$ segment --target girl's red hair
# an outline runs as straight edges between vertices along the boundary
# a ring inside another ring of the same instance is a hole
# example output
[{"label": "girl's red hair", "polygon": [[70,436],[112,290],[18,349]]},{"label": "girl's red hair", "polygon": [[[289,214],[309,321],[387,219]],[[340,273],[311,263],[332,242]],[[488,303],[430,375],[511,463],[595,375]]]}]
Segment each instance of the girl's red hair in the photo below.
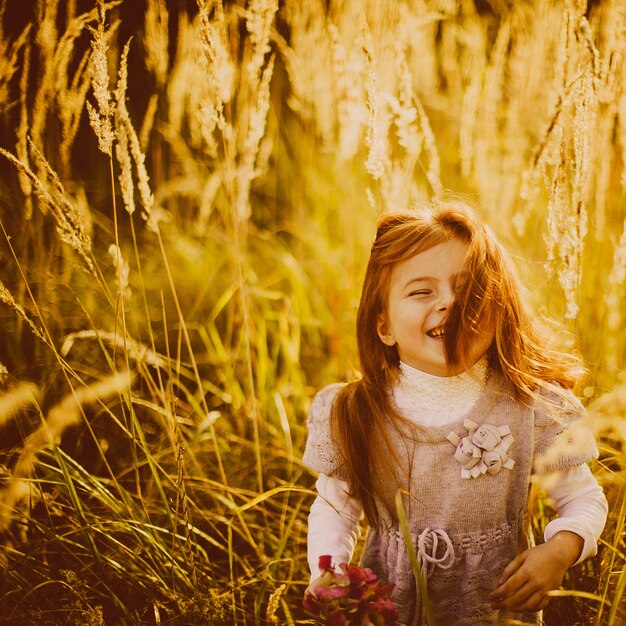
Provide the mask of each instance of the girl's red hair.
[{"label": "girl's red hair", "polygon": [[398,263],[441,243],[456,239],[467,243],[466,278],[457,288],[455,299],[445,323],[447,362],[460,365],[462,370],[472,365],[467,360],[471,346],[478,336],[488,332],[494,337],[486,352],[490,370],[500,373],[510,384],[516,397],[523,402],[531,401],[545,383],[572,390],[584,371],[579,358],[550,348],[550,343],[537,316],[531,313],[523,301],[517,272],[509,256],[487,226],[464,203],[440,201],[418,211],[391,213],[380,217],[366,272],[357,317],[357,342],[361,367],[361,378],[341,388],[333,404],[331,416],[332,429],[349,476],[351,494],[361,500],[367,517],[373,523],[378,517],[375,505],[376,485],[370,468],[386,469],[393,475],[394,452],[391,448],[385,423],[400,419],[391,401],[389,391],[396,378],[400,363],[397,348],[383,343],[377,333],[378,319],[385,315],[392,271]]}]

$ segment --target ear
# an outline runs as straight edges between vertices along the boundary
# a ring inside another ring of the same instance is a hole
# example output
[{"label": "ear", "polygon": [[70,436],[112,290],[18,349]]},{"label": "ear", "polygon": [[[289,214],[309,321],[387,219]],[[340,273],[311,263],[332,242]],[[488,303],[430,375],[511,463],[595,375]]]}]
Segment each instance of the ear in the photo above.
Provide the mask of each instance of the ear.
[{"label": "ear", "polygon": [[386,318],[383,314],[379,314],[377,322],[377,332],[380,339],[385,345],[392,346],[396,344],[396,341],[394,337],[389,328]]}]

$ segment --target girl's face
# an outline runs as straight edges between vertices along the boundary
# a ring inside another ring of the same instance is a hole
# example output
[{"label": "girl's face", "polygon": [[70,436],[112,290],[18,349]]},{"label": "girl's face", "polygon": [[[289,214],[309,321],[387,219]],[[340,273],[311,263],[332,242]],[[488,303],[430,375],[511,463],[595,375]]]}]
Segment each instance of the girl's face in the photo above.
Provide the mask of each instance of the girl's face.
[{"label": "girl's face", "polygon": [[[377,328],[380,339],[387,345],[396,345],[401,361],[426,373],[438,376],[451,376],[461,372],[460,366],[450,367],[446,360],[444,342],[444,323],[454,299],[456,283],[463,274],[468,245],[460,239],[453,239],[419,253],[395,266],[392,271],[386,313],[379,316]],[[487,337],[476,343],[475,354],[469,355],[468,363],[473,364],[484,354],[492,338]]]}]

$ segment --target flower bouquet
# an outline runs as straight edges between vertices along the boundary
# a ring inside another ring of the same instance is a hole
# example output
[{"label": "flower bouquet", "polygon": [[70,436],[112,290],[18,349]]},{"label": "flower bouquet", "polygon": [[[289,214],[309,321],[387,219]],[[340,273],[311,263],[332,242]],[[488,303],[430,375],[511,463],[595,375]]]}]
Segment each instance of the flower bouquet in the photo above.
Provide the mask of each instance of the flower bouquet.
[{"label": "flower bouquet", "polygon": [[338,572],[332,567],[330,554],[319,558],[319,567],[322,574],[313,590],[305,595],[304,606],[307,611],[323,618],[327,626],[403,626],[398,620],[397,608],[389,596],[394,585],[383,585],[379,579],[370,569],[341,563]]}]

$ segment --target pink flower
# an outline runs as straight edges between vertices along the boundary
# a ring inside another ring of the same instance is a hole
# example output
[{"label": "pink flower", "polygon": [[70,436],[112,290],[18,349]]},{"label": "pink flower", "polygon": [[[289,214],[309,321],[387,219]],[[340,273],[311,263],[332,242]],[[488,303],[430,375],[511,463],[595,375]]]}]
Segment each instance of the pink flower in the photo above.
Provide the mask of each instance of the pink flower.
[{"label": "pink flower", "polygon": [[305,610],[309,612],[314,614],[318,614],[317,599],[311,594],[307,593],[304,597],[303,602],[303,606]]},{"label": "pink flower", "polygon": [[319,558],[319,565],[322,575],[312,593],[306,595],[303,604],[306,611],[324,618],[326,626],[359,626],[363,624],[371,624],[377,626],[404,626],[398,621],[398,611],[390,596],[394,585],[383,585],[371,569],[340,563],[338,572],[334,569],[329,554]]},{"label": "pink flower", "polygon": [[318,565],[321,572],[324,572],[328,570],[332,570],[332,559],[331,555],[321,555],[319,559]]},{"label": "pink flower", "polygon": [[339,586],[327,588],[319,586],[315,588],[315,593],[319,601],[322,602],[326,600],[331,600],[341,598],[348,597],[349,593],[349,588],[346,586]]},{"label": "pink flower", "polygon": [[361,582],[368,584],[376,583],[378,579],[369,568],[365,568],[356,566],[348,566],[344,563],[339,566],[346,572],[349,578],[351,584],[358,584]]},{"label": "pink flower", "polygon": [[389,599],[380,597],[372,602],[372,607],[379,613],[384,616],[390,616],[397,620],[397,609],[394,603]]},{"label": "pink flower", "polygon": [[346,624],[347,620],[346,616],[342,612],[337,611],[327,616],[327,624],[330,626],[342,626]]}]

